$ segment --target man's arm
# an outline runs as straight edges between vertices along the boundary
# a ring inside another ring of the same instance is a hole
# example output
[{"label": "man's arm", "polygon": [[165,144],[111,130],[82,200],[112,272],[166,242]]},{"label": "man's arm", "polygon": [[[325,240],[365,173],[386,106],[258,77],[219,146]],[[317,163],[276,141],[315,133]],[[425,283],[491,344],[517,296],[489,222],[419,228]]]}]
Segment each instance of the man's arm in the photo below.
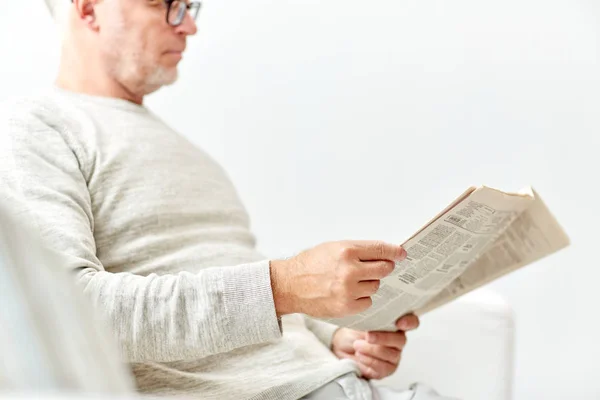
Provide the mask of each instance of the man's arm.
[{"label": "man's arm", "polygon": [[[94,217],[85,172],[89,170],[83,150],[67,131],[59,132],[33,112],[21,112],[8,117],[0,115],[0,196],[21,205],[21,212],[33,218],[42,236],[50,248],[66,257],[65,268],[76,272],[78,281],[89,295],[108,315],[126,358],[130,361],[167,361],[202,357],[279,338],[281,333],[277,317],[287,314],[302,313],[317,317],[342,317],[363,311],[372,305],[371,296],[378,290],[381,279],[393,271],[395,261],[401,261],[407,255],[402,247],[378,241],[347,241],[324,243],[286,260],[273,260],[222,268],[209,268],[197,274],[184,273],[163,276],[151,275],[146,277],[123,273],[108,273],[97,257],[94,236]],[[328,327],[321,336],[327,341],[331,332]]]},{"label": "man's arm", "polygon": [[303,315],[306,327],[328,348],[331,349],[333,337],[335,333],[339,328],[339,326],[323,321],[315,319],[307,315]]},{"label": "man's arm", "polygon": [[197,274],[184,273],[163,276],[151,275],[144,277],[126,273],[107,273],[97,257],[93,233],[93,218],[91,202],[86,181],[79,168],[79,160],[60,134],[34,115],[0,118],[0,196],[16,203],[27,217],[31,216],[45,241],[50,247],[65,256],[65,267],[76,272],[78,282],[97,305],[106,313],[119,342],[125,358],[130,362],[149,361],[169,361],[197,358],[279,338],[281,334],[275,312],[268,261],[236,266],[232,268],[209,268]]}]

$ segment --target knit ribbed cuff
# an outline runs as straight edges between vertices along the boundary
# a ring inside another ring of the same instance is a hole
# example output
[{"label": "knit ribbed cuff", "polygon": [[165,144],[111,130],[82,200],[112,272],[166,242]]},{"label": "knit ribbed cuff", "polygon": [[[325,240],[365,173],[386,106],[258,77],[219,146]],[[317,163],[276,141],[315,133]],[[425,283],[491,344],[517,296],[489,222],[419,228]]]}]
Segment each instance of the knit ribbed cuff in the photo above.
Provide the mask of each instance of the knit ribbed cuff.
[{"label": "knit ribbed cuff", "polygon": [[234,343],[234,347],[238,347],[261,343],[280,338],[282,334],[276,313],[271,284],[269,260],[257,262],[224,269],[223,274],[224,289],[223,294],[223,301],[228,319],[227,324],[231,340],[238,343]]},{"label": "knit ribbed cuff", "polygon": [[331,349],[333,336],[334,334],[340,327],[336,325],[323,321],[314,319],[308,316],[305,316],[306,326],[327,348]]}]

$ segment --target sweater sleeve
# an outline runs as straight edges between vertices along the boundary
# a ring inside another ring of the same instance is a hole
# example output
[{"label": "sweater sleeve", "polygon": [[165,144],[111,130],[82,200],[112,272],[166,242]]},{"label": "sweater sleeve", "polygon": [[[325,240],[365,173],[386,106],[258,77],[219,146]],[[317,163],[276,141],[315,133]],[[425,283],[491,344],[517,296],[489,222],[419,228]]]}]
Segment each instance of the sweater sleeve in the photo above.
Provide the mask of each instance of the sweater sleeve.
[{"label": "sweater sleeve", "polygon": [[331,349],[332,344],[332,340],[335,333],[339,328],[339,326],[323,321],[315,319],[307,315],[303,315],[305,322],[306,327],[328,348]]},{"label": "sweater sleeve", "polygon": [[87,183],[80,169],[80,161],[59,132],[34,115],[10,116],[0,115],[0,196],[18,206],[21,213],[32,219],[47,245],[65,257],[64,267],[74,272],[77,282],[110,322],[124,356],[130,362],[154,361],[163,362],[204,357],[246,346],[280,338],[281,332],[276,315],[271,286],[268,260],[248,264],[204,269],[198,275],[184,272],[177,274],[140,276],[127,273],[108,273],[97,257],[94,236],[94,221]]}]

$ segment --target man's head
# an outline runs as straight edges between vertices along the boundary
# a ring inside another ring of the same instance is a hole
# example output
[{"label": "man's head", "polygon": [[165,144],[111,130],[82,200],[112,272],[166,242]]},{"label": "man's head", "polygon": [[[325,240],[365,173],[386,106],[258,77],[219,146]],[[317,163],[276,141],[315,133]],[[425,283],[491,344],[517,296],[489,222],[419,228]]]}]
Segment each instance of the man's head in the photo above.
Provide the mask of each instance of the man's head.
[{"label": "man's head", "polygon": [[198,10],[200,3],[184,0],[76,0],[45,0],[55,17],[64,27],[65,34],[63,51],[72,53],[69,58],[78,62],[67,63],[72,69],[77,63],[87,76],[83,80],[96,80],[107,83],[111,82],[138,98],[174,82],[177,78],[177,67],[185,49],[187,36],[195,34],[197,29],[193,17]]}]

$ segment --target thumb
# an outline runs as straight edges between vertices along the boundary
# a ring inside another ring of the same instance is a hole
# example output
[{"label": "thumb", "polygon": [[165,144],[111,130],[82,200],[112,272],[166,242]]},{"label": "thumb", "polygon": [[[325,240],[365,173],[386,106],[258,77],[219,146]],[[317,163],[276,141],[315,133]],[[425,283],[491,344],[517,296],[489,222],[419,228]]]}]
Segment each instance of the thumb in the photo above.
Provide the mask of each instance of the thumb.
[{"label": "thumb", "polygon": [[357,340],[366,340],[367,335],[366,332],[354,330],[347,328],[342,328],[343,330],[341,339],[340,344],[347,348],[353,348],[354,342]]}]

